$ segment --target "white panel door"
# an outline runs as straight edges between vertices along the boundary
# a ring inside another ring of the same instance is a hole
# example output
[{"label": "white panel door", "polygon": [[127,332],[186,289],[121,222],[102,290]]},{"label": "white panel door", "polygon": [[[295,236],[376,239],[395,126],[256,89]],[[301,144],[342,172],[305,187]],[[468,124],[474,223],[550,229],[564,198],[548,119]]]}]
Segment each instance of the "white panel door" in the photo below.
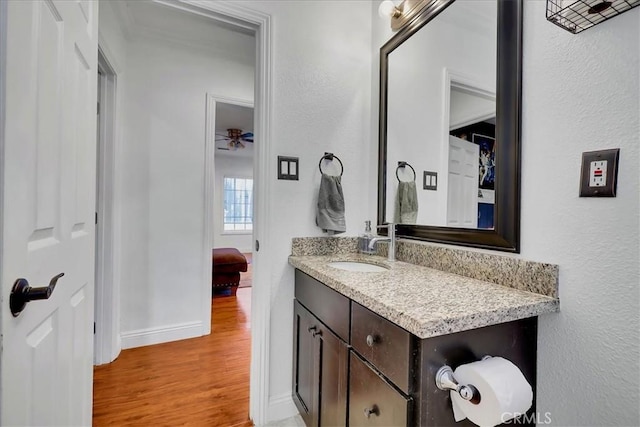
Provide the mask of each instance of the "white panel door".
[{"label": "white panel door", "polygon": [[479,154],[479,145],[450,135],[449,142],[448,194],[447,199],[447,226],[454,227],[477,228],[478,214]]},{"label": "white panel door", "polygon": [[[96,135],[97,1],[44,0],[36,1],[6,1],[6,70],[5,119],[2,188],[4,198],[1,208],[3,235],[1,254],[2,276],[2,331],[0,424],[13,426],[90,425],[92,412],[92,368],[93,346],[95,159]],[[10,309],[10,293],[17,278],[25,278],[32,287],[46,286],[52,277],[64,273],[49,299],[29,302],[21,313],[14,318]]]}]

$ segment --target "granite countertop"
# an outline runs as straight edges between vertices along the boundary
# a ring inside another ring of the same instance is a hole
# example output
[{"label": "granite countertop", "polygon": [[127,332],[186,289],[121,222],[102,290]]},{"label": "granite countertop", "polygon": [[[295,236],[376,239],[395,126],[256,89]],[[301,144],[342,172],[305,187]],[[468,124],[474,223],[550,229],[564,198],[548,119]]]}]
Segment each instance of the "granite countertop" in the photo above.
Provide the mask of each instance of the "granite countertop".
[{"label": "granite countertop", "polygon": [[[315,256],[289,256],[289,264],[421,338],[426,338],[458,332],[558,311],[559,299],[515,289],[504,286],[400,261],[388,262],[386,258],[357,254]],[[333,261],[362,261],[388,267],[387,271],[376,273],[347,271],[330,267],[326,264]]]}]

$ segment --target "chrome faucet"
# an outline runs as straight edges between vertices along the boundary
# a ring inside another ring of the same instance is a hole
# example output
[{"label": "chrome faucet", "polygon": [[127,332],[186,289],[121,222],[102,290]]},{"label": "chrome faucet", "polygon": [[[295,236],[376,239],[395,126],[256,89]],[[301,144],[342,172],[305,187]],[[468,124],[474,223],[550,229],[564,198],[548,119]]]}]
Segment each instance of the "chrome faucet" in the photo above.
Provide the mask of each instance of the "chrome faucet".
[{"label": "chrome faucet", "polygon": [[374,249],[374,245],[379,241],[388,241],[388,261],[395,261],[395,243],[396,239],[395,234],[396,228],[394,223],[389,223],[385,225],[380,225],[376,228],[388,228],[388,237],[375,237],[371,239],[369,245],[369,249]]}]

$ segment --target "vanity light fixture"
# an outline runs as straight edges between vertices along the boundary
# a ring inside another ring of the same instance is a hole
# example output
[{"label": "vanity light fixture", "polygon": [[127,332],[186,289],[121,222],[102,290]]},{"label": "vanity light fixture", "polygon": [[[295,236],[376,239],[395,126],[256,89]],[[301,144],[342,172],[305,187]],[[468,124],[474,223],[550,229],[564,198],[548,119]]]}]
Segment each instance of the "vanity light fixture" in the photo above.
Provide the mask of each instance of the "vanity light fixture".
[{"label": "vanity light fixture", "polygon": [[409,23],[423,10],[429,8],[440,9],[447,4],[447,0],[385,0],[380,3],[378,10],[379,15],[383,18],[390,18],[390,21],[392,30],[397,31]]},{"label": "vanity light fixture", "polygon": [[572,33],[576,34],[640,5],[640,0],[547,0],[547,9],[546,14],[547,20]]},{"label": "vanity light fixture", "polygon": [[390,0],[385,0],[380,3],[378,10],[380,17],[385,18],[389,17],[396,18],[400,17],[402,13],[402,9],[399,8],[394,1]]}]

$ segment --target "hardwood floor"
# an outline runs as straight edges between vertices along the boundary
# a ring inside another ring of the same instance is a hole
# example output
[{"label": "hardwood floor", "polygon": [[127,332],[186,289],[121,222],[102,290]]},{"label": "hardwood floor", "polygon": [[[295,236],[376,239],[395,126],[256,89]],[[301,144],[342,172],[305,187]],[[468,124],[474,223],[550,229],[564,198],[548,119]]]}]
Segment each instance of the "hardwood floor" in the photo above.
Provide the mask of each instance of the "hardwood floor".
[{"label": "hardwood floor", "polygon": [[126,350],[111,364],[94,368],[94,381],[93,426],[175,426],[180,425],[199,426],[244,427],[253,425],[249,419],[250,313],[251,288],[239,288],[236,297],[214,298],[212,306],[212,334],[208,336],[158,345]]}]

